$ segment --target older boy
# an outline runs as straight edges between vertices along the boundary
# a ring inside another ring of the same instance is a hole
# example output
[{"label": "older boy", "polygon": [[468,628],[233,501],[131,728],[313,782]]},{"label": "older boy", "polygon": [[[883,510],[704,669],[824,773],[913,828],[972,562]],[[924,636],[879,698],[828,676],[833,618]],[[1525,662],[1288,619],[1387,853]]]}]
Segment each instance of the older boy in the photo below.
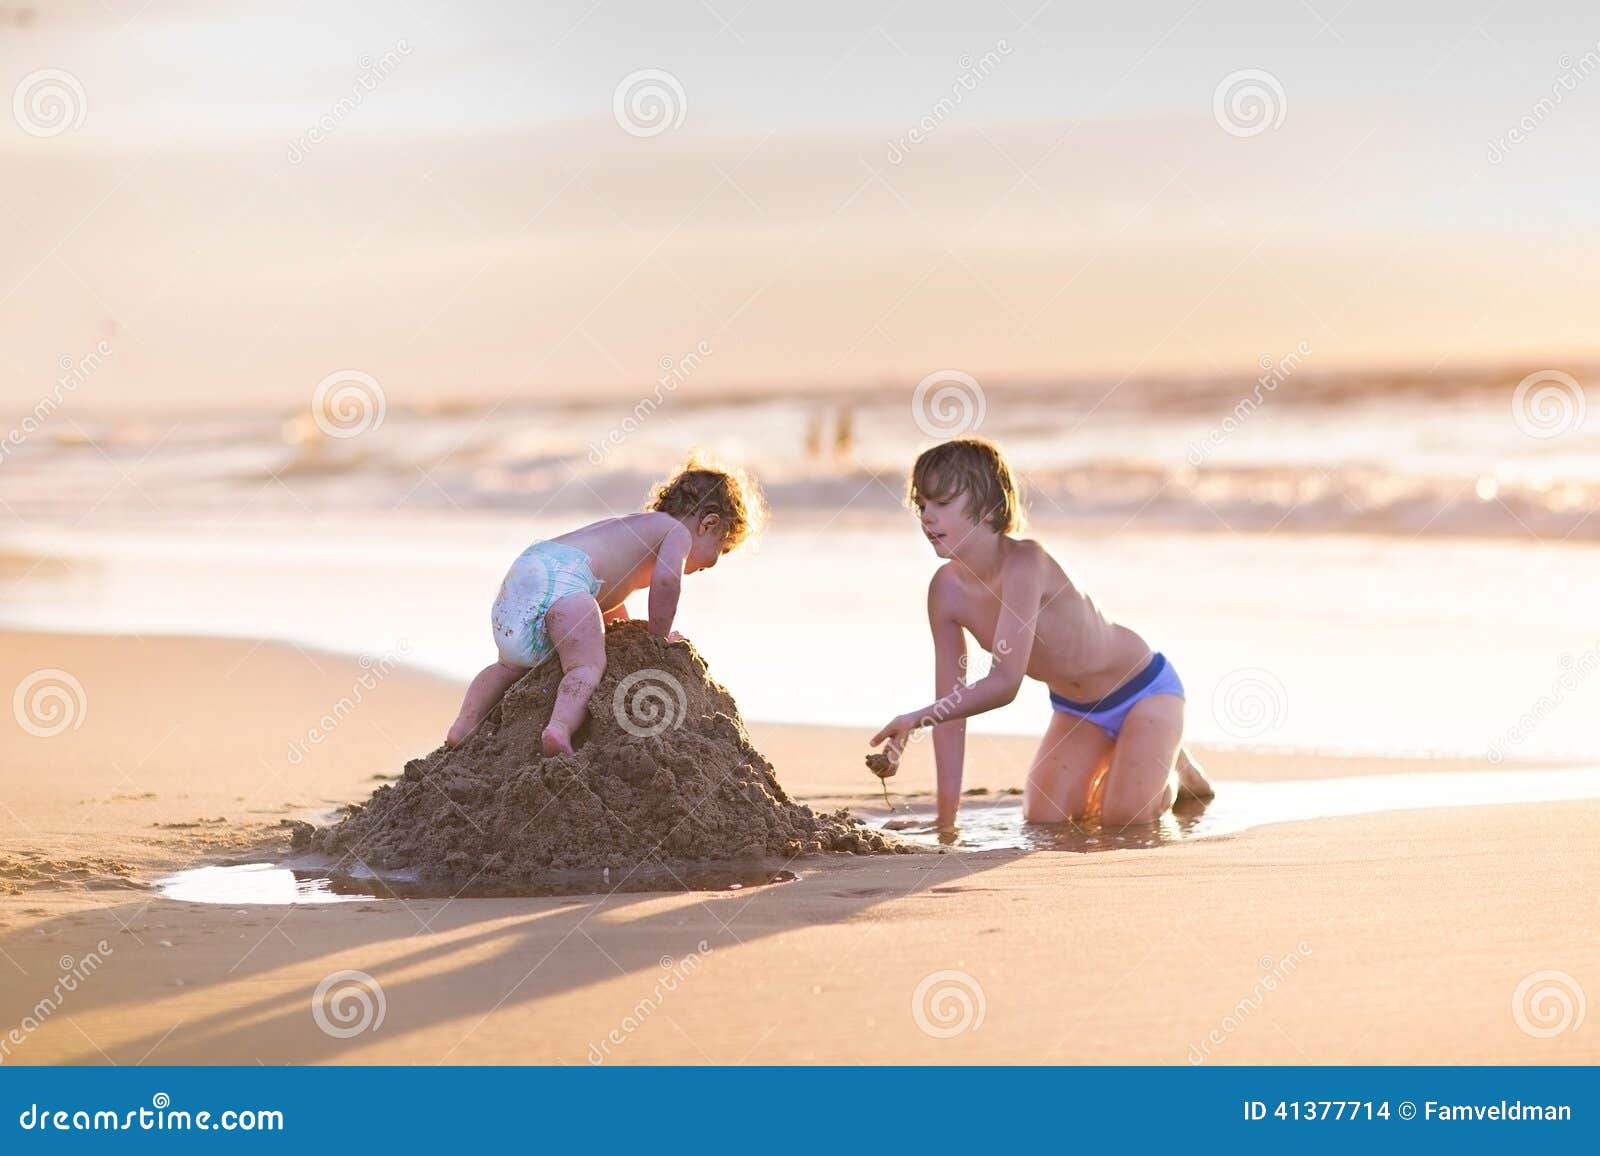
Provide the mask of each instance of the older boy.
[{"label": "older boy", "polygon": [[[933,727],[939,828],[953,828],[959,804],[964,755],[965,719],[1012,702],[1027,675],[1047,684],[1054,713],[1030,769],[1024,792],[1024,818],[1031,822],[1056,823],[1081,818],[1091,810],[1098,783],[1102,823],[1115,827],[1154,823],[1176,800],[1175,763],[1185,792],[1208,798],[1212,790],[1199,766],[1181,754],[1185,692],[1172,665],[1131,629],[1109,621],[1037,542],[1012,536],[1022,522],[1019,496],[1008,466],[995,444],[968,437],[936,445],[918,457],[911,474],[908,495],[935,554],[947,560],[929,583],[928,610],[935,651],[936,702],[897,717],[871,739],[873,747],[888,741],[890,775],[912,730]],[[966,685],[965,630],[994,658],[988,675]]]}]

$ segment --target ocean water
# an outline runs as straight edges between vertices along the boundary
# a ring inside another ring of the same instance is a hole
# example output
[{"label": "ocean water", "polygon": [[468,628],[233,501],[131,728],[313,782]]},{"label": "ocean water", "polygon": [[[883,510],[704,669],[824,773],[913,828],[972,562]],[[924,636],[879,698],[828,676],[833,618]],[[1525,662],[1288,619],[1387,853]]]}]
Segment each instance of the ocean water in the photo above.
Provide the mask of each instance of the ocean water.
[{"label": "ocean water", "polygon": [[[1011,452],[1029,492],[1034,532],[1103,608],[1171,657],[1188,689],[1190,735],[1200,741],[1261,747],[1481,755],[1500,760],[1594,755],[1600,667],[1600,520],[1588,517],[1600,492],[1600,436],[1577,419],[1514,407],[1511,381],[1281,388],[1229,425],[1248,382],[1131,383],[1124,389],[990,390],[916,408],[904,390],[815,398],[698,399],[671,393],[646,412],[635,401],[437,409],[371,408],[345,430],[305,413],[54,414],[0,456],[0,626],[56,630],[202,633],[264,638],[409,662],[463,680],[493,658],[487,610],[506,566],[528,541],[640,503],[649,485],[694,445],[752,468],[773,506],[769,531],[712,572],[686,581],[679,622],[751,718],[875,727],[933,697],[923,595],[936,562],[902,504],[903,469],[941,421],[974,422]],[[974,728],[1036,734],[1049,718],[1044,688],[1028,686],[1015,704],[973,722]]]},{"label": "ocean water", "polygon": [[950,433],[975,432],[1001,441],[1020,476],[1037,519],[1093,528],[1497,537],[1532,543],[1600,540],[1600,421],[1587,424],[1582,389],[1541,381],[1519,392],[1514,374],[1454,382],[1287,380],[1269,389],[1250,381],[1098,382],[1034,389],[968,388],[959,382],[923,392],[888,389],[851,394],[707,399],[653,387],[643,396],[593,402],[404,408],[358,392],[321,410],[107,415],[62,408],[38,421],[16,414],[8,437],[0,416],[0,512],[16,527],[108,517],[135,519],[355,512],[491,511],[563,518],[636,508],[651,483],[693,447],[756,470],[781,516],[830,520],[898,511],[907,467],[920,449]]},{"label": "ocean water", "polygon": [[[1425,540],[1356,536],[1045,532],[1039,536],[1110,615],[1130,624],[1173,660],[1189,692],[1189,734],[1198,741],[1256,747],[1451,754],[1507,758],[1593,754],[1600,693],[1600,638],[1592,592],[1600,587],[1600,549],[1566,546],[1534,550],[1501,541]],[[561,523],[435,515],[315,523],[254,519],[159,528],[36,531],[0,576],[0,626],[38,629],[263,637],[415,665],[464,680],[494,657],[487,612],[505,567],[528,539],[557,531]],[[860,726],[865,733],[934,697],[924,595],[936,562],[907,517],[873,523],[773,528],[756,548],[731,555],[713,571],[686,579],[678,621],[750,718]],[[1029,683],[1014,704],[973,721],[974,729],[1037,734],[1049,719],[1045,690]]]}]

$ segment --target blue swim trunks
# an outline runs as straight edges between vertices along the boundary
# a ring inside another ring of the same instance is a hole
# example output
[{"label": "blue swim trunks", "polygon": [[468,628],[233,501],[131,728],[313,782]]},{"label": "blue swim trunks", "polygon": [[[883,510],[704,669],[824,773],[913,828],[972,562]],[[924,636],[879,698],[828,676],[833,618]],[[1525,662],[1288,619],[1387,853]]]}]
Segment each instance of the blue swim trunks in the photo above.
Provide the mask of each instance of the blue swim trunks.
[{"label": "blue swim trunks", "polygon": [[1164,694],[1184,698],[1184,688],[1172,665],[1158,651],[1136,675],[1098,701],[1085,703],[1070,700],[1051,692],[1050,698],[1054,711],[1083,718],[1097,726],[1111,738],[1116,739],[1120,733],[1126,716],[1136,703],[1147,697]]},{"label": "blue swim trunks", "polygon": [[594,577],[588,555],[575,547],[553,542],[536,542],[520,555],[507,573],[490,615],[500,659],[515,666],[536,667],[556,651],[545,624],[545,616],[554,601],[575,593],[597,594],[603,585]]}]

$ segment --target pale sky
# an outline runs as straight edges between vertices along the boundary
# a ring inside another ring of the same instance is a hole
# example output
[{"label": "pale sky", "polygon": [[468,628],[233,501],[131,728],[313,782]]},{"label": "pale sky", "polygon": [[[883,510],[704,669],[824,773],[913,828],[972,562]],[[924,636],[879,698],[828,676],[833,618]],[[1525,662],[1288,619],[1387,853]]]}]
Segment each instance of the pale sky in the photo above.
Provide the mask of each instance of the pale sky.
[{"label": "pale sky", "polygon": [[[114,0],[26,5],[0,1],[0,233],[0,401],[27,407],[48,391],[61,363],[106,342],[112,352],[73,404],[299,403],[326,374],[351,367],[375,376],[394,401],[638,392],[667,360],[708,344],[694,389],[909,383],[952,367],[986,380],[1181,372],[1244,372],[1305,342],[1318,366],[1577,360],[1595,355],[1600,159],[1600,13],[1580,3],[1522,8],[1491,3],[1070,3],[762,2],[403,3],[315,5]],[[618,88],[636,73],[669,104],[665,123],[634,120]],[[1264,96],[1265,122],[1227,104],[1239,87]]]}]

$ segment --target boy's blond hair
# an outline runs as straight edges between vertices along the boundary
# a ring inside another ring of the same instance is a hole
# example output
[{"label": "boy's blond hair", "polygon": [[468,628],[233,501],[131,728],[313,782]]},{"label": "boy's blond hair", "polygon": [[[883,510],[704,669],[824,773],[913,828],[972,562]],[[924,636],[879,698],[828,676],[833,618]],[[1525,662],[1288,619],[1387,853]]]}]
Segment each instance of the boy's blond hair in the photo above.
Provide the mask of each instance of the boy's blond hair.
[{"label": "boy's blond hair", "polygon": [[707,514],[718,514],[724,542],[730,549],[736,547],[761,530],[768,516],[765,499],[757,482],[743,470],[718,466],[693,455],[675,474],[654,487],[646,503],[647,510],[664,512],[675,517],[694,515],[697,519]]},{"label": "boy's blond hair", "polygon": [[943,501],[966,495],[971,514],[1000,533],[1014,533],[1023,527],[1024,517],[1020,495],[1000,448],[986,439],[969,437],[944,442],[925,451],[916,459],[909,477],[907,499],[912,505],[920,498]]}]

